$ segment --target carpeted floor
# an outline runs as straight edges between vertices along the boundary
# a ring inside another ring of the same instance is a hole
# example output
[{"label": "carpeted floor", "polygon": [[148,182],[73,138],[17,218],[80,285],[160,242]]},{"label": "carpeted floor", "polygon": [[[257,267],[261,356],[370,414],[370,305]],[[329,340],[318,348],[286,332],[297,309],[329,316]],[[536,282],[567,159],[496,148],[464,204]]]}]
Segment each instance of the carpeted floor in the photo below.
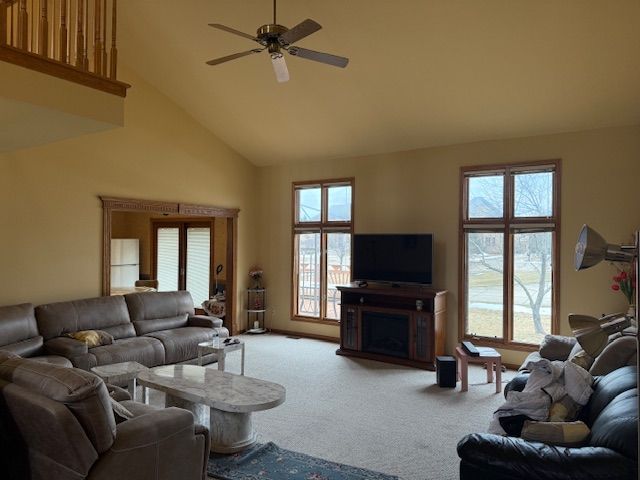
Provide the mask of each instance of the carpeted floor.
[{"label": "carpeted floor", "polygon": [[[503,401],[502,395],[495,394],[495,384],[486,384],[486,372],[479,366],[469,366],[469,392],[461,393],[456,389],[442,389],[437,386],[435,373],[411,368],[335,355],[336,344],[308,339],[296,339],[278,335],[267,334],[256,336],[243,335],[246,345],[245,375],[279,383],[287,388],[287,398],[284,404],[271,410],[254,413],[254,425],[261,443],[273,442],[280,447],[336,462],[399,476],[406,480],[445,480],[458,478],[457,442],[467,433],[485,431],[493,412]],[[240,352],[232,352],[227,357],[227,372],[239,372]],[[163,405],[162,393],[151,391],[151,404]],[[503,377],[504,383],[515,375],[509,370]]]}]

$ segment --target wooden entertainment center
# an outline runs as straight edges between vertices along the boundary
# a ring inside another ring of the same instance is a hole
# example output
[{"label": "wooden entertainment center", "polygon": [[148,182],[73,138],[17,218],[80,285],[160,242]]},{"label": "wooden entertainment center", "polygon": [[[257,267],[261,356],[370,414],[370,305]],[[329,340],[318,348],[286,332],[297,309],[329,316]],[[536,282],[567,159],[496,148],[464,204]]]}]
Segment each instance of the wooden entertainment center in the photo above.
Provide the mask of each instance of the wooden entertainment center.
[{"label": "wooden entertainment center", "polygon": [[340,355],[365,358],[391,363],[406,365],[429,370],[435,370],[435,357],[444,354],[446,333],[446,291],[417,286],[408,286],[396,287],[388,285],[377,285],[359,286],[355,284],[337,287],[342,296],[341,305],[340,346],[336,353]]}]

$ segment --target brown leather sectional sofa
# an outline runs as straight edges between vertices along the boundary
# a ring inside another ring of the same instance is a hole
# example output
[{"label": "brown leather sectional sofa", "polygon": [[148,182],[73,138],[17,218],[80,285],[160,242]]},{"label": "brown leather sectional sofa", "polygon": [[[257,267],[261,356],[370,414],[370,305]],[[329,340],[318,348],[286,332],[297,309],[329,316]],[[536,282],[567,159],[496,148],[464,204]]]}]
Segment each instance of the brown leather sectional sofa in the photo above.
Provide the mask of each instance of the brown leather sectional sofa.
[{"label": "brown leather sectional sofa", "polygon": [[[194,315],[193,301],[188,291],[172,292],[152,292],[136,293],[120,296],[101,297],[41,305],[35,308],[30,304],[0,307],[0,349],[37,360],[89,370],[95,366],[130,361],[135,361],[149,367],[186,361],[197,358],[197,343],[212,339],[215,334],[226,338],[230,332],[222,325],[222,320],[212,317]],[[82,330],[102,330],[113,336],[114,340],[112,344],[88,348],[86,344],[65,335]]]}]

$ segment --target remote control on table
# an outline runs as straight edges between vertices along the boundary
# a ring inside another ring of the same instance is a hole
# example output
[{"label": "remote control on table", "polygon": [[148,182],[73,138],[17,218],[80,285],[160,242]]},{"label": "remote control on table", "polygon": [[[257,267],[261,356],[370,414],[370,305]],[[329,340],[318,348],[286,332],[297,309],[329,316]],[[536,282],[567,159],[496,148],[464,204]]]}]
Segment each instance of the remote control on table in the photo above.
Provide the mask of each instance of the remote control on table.
[{"label": "remote control on table", "polygon": [[476,357],[480,355],[480,353],[476,347],[474,346],[472,342],[468,341],[463,341],[462,344],[463,349],[465,350],[467,354],[471,356]]}]

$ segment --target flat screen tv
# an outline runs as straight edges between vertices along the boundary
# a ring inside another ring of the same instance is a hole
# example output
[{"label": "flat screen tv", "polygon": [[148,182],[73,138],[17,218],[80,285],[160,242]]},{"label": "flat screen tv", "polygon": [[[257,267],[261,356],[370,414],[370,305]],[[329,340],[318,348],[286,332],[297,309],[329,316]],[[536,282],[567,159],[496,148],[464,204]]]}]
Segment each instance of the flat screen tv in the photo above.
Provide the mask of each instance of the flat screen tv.
[{"label": "flat screen tv", "polygon": [[433,274],[433,234],[355,234],[353,249],[353,281],[362,281],[422,284],[431,285]]}]

